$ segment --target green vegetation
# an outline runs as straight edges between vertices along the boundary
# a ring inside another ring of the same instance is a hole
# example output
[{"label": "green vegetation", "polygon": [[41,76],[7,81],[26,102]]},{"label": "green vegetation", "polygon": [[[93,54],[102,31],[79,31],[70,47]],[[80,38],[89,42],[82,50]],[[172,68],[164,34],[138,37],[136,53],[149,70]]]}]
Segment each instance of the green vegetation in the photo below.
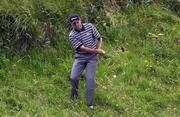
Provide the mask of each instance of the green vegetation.
[{"label": "green vegetation", "polygon": [[[36,116],[49,117],[53,116],[57,117],[66,116],[103,116],[107,117],[131,116],[137,117],[142,116],[178,117],[180,113],[180,45],[176,42],[179,38],[180,20],[179,16],[164,5],[156,3],[148,3],[143,6],[131,4],[127,6],[128,3],[121,4],[117,2],[113,4],[108,1],[102,0],[97,1],[79,0],[60,1],[52,0],[31,0],[27,1],[23,0],[1,0],[0,3],[0,53],[0,114],[2,117],[7,116]],[[68,39],[68,33],[70,30],[70,26],[67,21],[68,17],[76,9],[77,12],[82,14],[84,21],[90,21],[96,24],[97,28],[104,38],[104,48],[107,52],[107,56],[101,56],[98,67],[96,81],[95,109],[91,110],[86,105],[86,84],[84,79],[80,80],[80,100],[70,100],[70,86],[69,77],[73,61],[73,51]],[[105,2],[102,6],[101,2]]]}]

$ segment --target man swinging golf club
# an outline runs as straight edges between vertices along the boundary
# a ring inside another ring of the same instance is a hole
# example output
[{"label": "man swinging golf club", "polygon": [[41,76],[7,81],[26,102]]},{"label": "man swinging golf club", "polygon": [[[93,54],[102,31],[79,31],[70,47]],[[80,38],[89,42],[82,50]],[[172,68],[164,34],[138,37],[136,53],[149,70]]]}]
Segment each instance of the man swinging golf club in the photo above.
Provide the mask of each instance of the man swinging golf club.
[{"label": "man swinging golf club", "polygon": [[[71,94],[71,98],[78,98],[78,92],[79,76],[82,71],[86,68],[86,73],[87,91],[87,105],[91,108],[93,108],[93,101],[95,86],[95,80],[96,68],[98,59],[98,55],[102,55],[106,53],[105,52],[102,48],[102,39],[99,33],[93,24],[89,23],[82,23],[81,19],[79,15],[72,15],[70,18],[70,22],[73,29],[72,30],[69,35],[69,38],[72,45],[75,50],[75,60],[72,68],[71,75],[71,83],[72,87]],[[97,48],[96,46],[96,42],[98,42],[97,44]]]}]

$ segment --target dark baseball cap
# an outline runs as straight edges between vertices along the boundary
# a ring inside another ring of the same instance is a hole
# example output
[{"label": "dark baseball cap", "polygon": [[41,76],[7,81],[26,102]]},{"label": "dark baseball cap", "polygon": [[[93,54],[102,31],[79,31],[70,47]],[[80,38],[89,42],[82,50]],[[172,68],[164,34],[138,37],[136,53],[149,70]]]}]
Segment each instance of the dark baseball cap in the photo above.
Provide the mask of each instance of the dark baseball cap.
[{"label": "dark baseball cap", "polygon": [[80,16],[78,15],[73,15],[70,17],[70,21],[71,23],[77,20],[80,20]]}]

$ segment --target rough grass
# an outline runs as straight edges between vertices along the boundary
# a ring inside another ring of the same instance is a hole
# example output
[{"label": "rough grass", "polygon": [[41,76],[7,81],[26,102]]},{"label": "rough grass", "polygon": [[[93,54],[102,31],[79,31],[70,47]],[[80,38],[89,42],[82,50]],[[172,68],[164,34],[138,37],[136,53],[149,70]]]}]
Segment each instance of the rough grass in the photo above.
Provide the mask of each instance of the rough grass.
[{"label": "rough grass", "polygon": [[[104,39],[104,48],[107,52],[107,56],[100,57],[100,59],[97,71],[96,82],[95,108],[93,111],[86,106],[86,84],[84,79],[80,80],[80,100],[70,100],[70,86],[69,77],[73,61],[73,54],[67,38],[64,38],[57,50],[52,49],[38,50],[31,50],[25,54],[14,57],[10,57],[5,54],[0,54],[0,116],[36,116],[41,117],[58,116],[78,116],[105,116],[109,117],[130,116],[136,117],[143,116],[157,116],[178,117],[180,114],[180,63],[179,46],[176,42],[179,32],[179,24],[180,20],[177,16],[167,9],[163,7],[155,5],[145,6],[145,9],[134,7],[129,8],[124,12],[113,17],[112,19],[116,19],[117,23],[115,26],[109,28],[108,39]],[[126,49],[123,53],[122,48]],[[47,1],[45,3],[49,4]]]}]

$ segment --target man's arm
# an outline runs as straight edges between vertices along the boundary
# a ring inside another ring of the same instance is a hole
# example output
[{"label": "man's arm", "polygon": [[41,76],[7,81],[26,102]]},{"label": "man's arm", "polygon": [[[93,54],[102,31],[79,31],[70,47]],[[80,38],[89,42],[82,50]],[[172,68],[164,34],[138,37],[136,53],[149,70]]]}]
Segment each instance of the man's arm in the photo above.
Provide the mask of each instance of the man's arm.
[{"label": "man's arm", "polygon": [[83,45],[81,45],[80,48],[80,50],[84,51],[88,53],[92,53],[101,54],[105,54],[105,51],[101,49],[94,49],[86,47]]},{"label": "man's arm", "polygon": [[98,40],[98,47],[96,48],[101,49],[102,49],[102,44],[103,44],[101,36]]}]

